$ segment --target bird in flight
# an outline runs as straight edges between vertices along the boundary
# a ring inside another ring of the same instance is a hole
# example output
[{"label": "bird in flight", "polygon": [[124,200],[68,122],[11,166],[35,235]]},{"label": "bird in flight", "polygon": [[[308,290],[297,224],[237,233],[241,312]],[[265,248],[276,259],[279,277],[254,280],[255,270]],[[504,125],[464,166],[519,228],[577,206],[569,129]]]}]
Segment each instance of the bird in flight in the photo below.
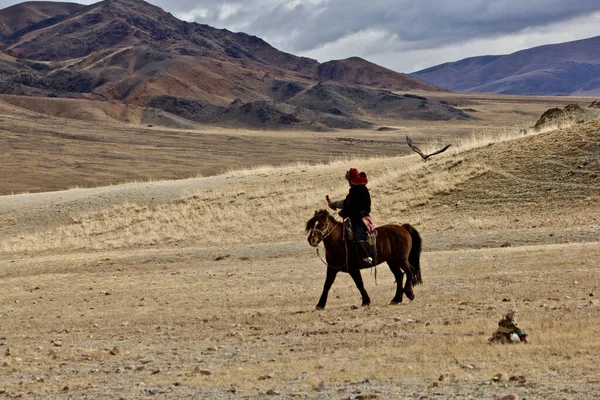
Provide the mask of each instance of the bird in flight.
[{"label": "bird in flight", "polygon": [[417,146],[413,144],[412,140],[407,134],[406,139],[407,143],[410,148],[415,152],[420,155],[423,159],[425,161],[430,157],[441,153],[447,150],[451,145],[451,144],[446,145],[446,146],[441,149],[436,151],[429,154],[424,154]]}]

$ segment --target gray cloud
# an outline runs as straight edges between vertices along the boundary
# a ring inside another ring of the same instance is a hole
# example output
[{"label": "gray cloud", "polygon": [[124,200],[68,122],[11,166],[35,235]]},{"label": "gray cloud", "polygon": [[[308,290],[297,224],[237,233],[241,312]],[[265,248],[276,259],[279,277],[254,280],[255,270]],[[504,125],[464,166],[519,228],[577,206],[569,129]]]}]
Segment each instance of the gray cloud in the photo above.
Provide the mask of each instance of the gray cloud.
[{"label": "gray cloud", "polygon": [[[239,2],[239,11],[221,20],[221,24],[243,25],[252,33],[265,36],[285,36],[287,32],[302,32],[293,38],[289,46],[296,51],[307,51],[325,42],[334,41],[353,33],[369,29],[379,29],[395,34],[405,42],[414,43],[413,47],[434,46],[457,42],[475,37],[501,35],[534,26],[545,25],[574,18],[600,9],[598,1],[550,1],[528,2],[520,0],[488,1],[478,0],[451,2],[445,0],[417,2],[411,1],[370,0],[367,5],[364,0],[332,0],[319,3],[302,2],[291,8],[284,1],[268,10],[260,6],[261,1]],[[211,23],[216,21],[205,18],[197,22]]]},{"label": "gray cloud", "polygon": [[[581,23],[581,19],[600,11],[600,2],[587,0],[547,0],[532,2],[520,0],[464,0],[460,2],[450,2],[446,0],[431,0],[419,2],[412,0],[357,0],[226,0],[222,1],[202,1],[201,8],[207,12],[193,16],[189,12],[195,8],[193,2],[177,4],[181,11],[174,11],[179,17],[236,31],[242,31],[259,36],[278,48],[295,54],[315,57],[322,61],[328,60],[327,49],[335,56],[347,57],[357,55],[372,59],[389,59],[385,53],[423,53],[429,50],[433,54],[476,40],[494,43],[498,49],[519,50],[518,46],[505,46],[495,42],[504,36],[507,40],[531,42],[531,46],[542,44],[515,37],[524,32],[543,31],[554,25],[564,26],[565,22]],[[411,71],[411,62],[387,60],[386,66],[398,70]],[[482,54],[500,54],[495,48],[487,48],[483,45]],[[573,28],[563,32],[564,41],[579,38],[568,34]],[[434,57],[428,66],[449,60],[439,60]],[[166,8],[167,0],[155,0],[158,6],[162,1]]]},{"label": "gray cloud", "polygon": [[[241,31],[261,37],[279,49],[298,55],[305,55],[323,61],[357,55],[382,64],[389,68],[405,72],[469,56],[488,54],[502,54],[537,45],[594,36],[594,26],[598,26],[600,15],[600,3],[595,0],[541,0],[537,1],[509,0],[465,0],[458,2],[443,0],[427,0],[419,2],[410,0],[288,0],[149,0],[153,3],[180,18],[234,31]],[[0,0],[0,8],[13,4],[13,0]],[[447,60],[440,57],[456,57]],[[92,1],[81,1],[88,5]]]}]

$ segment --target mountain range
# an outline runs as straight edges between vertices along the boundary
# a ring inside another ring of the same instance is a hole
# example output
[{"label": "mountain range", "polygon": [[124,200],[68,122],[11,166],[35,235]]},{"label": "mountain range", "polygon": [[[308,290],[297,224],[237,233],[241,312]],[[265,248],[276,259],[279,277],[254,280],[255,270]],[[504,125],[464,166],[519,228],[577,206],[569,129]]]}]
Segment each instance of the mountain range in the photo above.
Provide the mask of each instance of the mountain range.
[{"label": "mountain range", "polygon": [[141,0],[107,0],[88,6],[71,3],[27,2],[0,10],[0,94],[73,98],[120,102],[156,109],[200,123],[275,129],[279,127],[324,130],[340,128],[362,128],[372,126],[375,119],[383,115],[390,118],[440,120],[473,118],[468,114],[445,103],[432,101],[422,96],[396,94],[391,91],[414,91],[437,92],[446,90],[403,74],[395,72],[356,57],[323,63],[279,51],[258,37],[180,20],[159,8]]},{"label": "mountain range", "polygon": [[372,127],[379,120],[419,119],[426,120],[472,119],[471,115],[446,103],[433,100],[425,94],[448,91],[535,95],[600,95],[600,37],[553,45],[541,46],[507,55],[474,57],[433,67],[407,75],[390,70],[357,57],[320,63],[315,60],[279,51],[258,37],[180,20],[169,13],[142,0],[106,0],[87,6],[75,3],[51,2],[26,2],[0,10],[0,94],[68,98],[121,102],[168,115],[152,121],[180,121],[182,117],[195,123],[234,127],[328,130]]},{"label": "mountain range", "polygon": [[473,57],[454,62],[445,63],[409,74],[415,78],[452,91],[526,95],[571,95],[594,96],[600,95],[600,36],[558,44],[540,46],[520,51],[507,55]]}]

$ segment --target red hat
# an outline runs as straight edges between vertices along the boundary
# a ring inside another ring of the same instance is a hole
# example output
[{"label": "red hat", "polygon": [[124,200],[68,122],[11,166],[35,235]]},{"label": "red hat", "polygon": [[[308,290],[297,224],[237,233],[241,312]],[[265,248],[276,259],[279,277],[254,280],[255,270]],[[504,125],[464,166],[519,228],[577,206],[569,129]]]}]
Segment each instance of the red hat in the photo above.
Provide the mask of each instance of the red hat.
[{"label": "red hat", "polygon": [[368,182],[367,176],[365,172],[360,172],[359,176],[362,184],[366,185]]},{"label": "red hat", "polygon": [[368,183],[367,175],[363,172],[358,173],[360,172],[355,168],[350,168],[346,173],[346,179],[348,179],[351,184],[355,184],[356,185],[360,184],[365,185]]}]

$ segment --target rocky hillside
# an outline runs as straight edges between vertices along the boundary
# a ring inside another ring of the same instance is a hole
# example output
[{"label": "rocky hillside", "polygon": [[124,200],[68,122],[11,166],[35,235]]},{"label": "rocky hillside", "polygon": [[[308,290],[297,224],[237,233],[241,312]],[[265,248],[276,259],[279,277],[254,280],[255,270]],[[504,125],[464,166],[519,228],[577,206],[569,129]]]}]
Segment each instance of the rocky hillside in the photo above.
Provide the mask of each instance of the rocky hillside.
[{"label": "rocky hillside", "polygon": [[473,118],[468,114],[447,104],[430,100],[426,97],[408,94],[399,95],[387,90],[374,89],[328,81],[301,87],[288,84],[276,91],[279,101],[265,100],[246,102],[237,99],[226,106],[217,106],[206,102],[163,95],[152,98],[148,105],[196,122],[231,127],[245,127],[274,129],[283,128],[296,128],[323,131],[338,129],[370,128],[374,124],[368,121],[373,117],[396,118],[433,121],[448,120],[467,120]]},{"label": "rocky hillside", "polygon": [[0,37],[4,40],[23,29],[33,26],[47,20],[69,15],[84,7],[84,6],[76,3],[39,1],[31,1],[22,3],[0,10]]},{"label": "rocky hillside", "polygon": [[453,91],[530,95],[583,95],[596,96],[600,94],[600,36],[592,38],[564,43],[537,47],[501,56],[486,56],[469,58],[455,62],[443,64],[409,74],[413,77]]}]

